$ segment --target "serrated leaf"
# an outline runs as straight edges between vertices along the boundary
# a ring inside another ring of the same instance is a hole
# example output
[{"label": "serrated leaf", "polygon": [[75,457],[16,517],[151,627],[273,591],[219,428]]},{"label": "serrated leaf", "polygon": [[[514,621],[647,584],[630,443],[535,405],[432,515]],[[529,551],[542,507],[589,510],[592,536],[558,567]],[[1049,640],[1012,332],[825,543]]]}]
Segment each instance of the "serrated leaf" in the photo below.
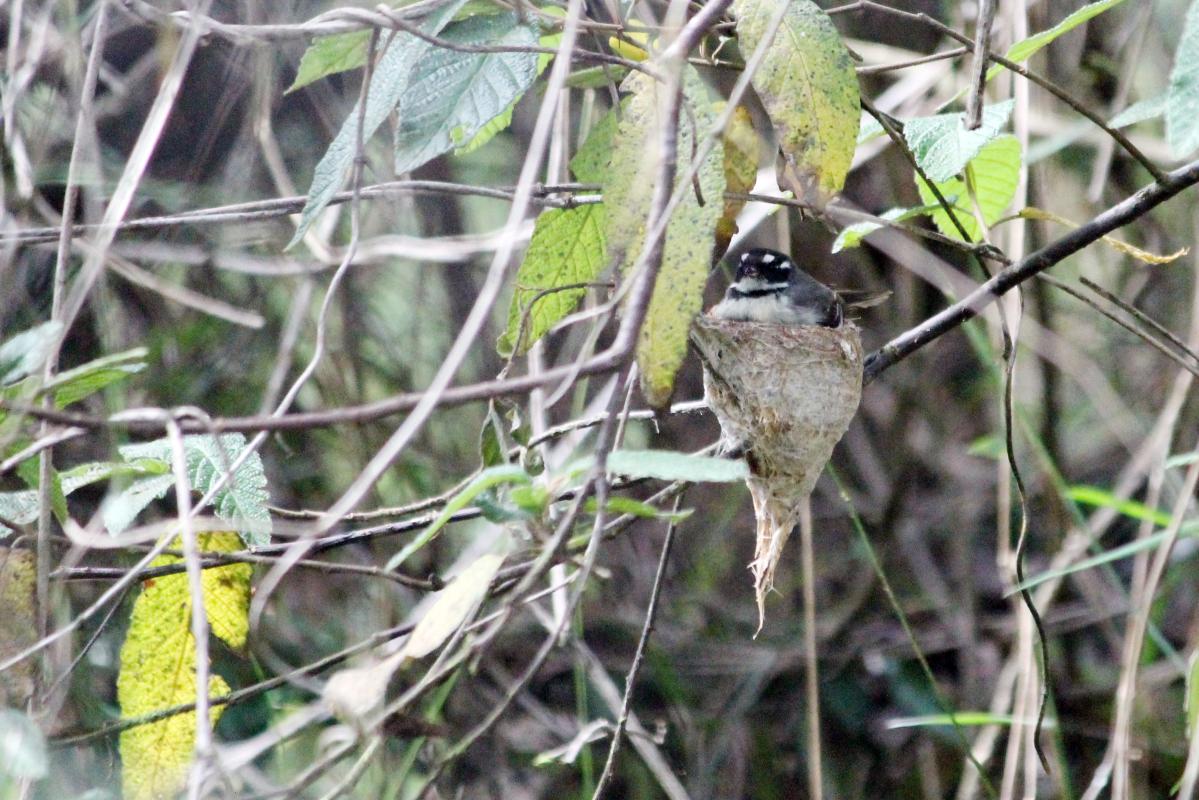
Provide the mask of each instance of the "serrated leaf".
[{"label": "serrated leaf", "polygon": [[[180,573],[147,580],[134,604],[128,632],[121,650],[117,689],[122,718],[139,717],[161,709],[196,701],[196,650],[191,628],[191,598],[186,574]],[[124,730],[120,738],[125,799],[139,800],[172,796],[183,785],[192,759],[196,722],[194,711]],[[204,607],[212,632],[237,649],[244,645],[248,623],[250,564],[233,564],[203,571]],[[196,537],[201,551],[229,552],[241,548],[241,540],[234,532],[217,532]],[[227,694],[231,689],[219,675],[210,675],[209,690],[212,697]],[[179,563],[179,556],[164,555],[151,562],[155,566]],[[210,708],[210,720],[214,726],[223,712],[223,705]]]},{"label": "serrated leaf", "polygon": [[47,775],[49,763],[47,743],[41,731],[31,718],[13,708],[0,708],[0,785],[13,781],[38,781]]},{"label": "serrated leaf", "polygon": [[1199,0],[1194,0],[1188,9],[1170,77],[1166,110],[1166,135],[1172,151],[1177,158],[1185,158],[1199,148]]},{"label": "serrated leaf", "polygon": [[89,462],[60,472],[64,495],[70,495],[79,488],[119,476],[130,476],[141,477],[162,475],[170,472],[169,466],[157,460],[140,460],[131,463],[115,462]]},{"label": "serrated leaf", "polygon": [[904,122],[904,136],[918,163],[931,180],[938,183],[948,181],[959,175],[968,163],[978,155],[984,146],[995,139],[1006,125],[1014,107],[1014,99],[984,107],[981,127],[970,131],[964,126],[964,113],[951,113],[912,119]]},{"label": "serrated leaf", "polygon": [[[1116,251],[1134,258],[1146,264],[1157,265],[1169,263],[1189,253],[1189,248],[1181,248],[1173,253],[1165,254],[1156,254],[1105,234],[1101,240]],[[1026,207],[1017,214],[1021,218],[1051,221],[1072,228],[1077,228],[1078,224],[1059,215],[1034,207]]]},{"label": "serrated leaf", "polygon": [[[723,211],[724,176],[722,143],[718,140],[700,168],[697,178],[704,201],[702,205],[690,182],[670,221],[663,246],[661,266],[636,348],[642,391],[650,405],[660,407],[669,402],[676,373],[686,355],[689,324],[701,308],[703,290],[711,264],[717,224]],[[604,194],[608,217],[606,233],[610,256],[621,264],[627,280],[642,251],[651,193],[645,181],[658,173],[660,159],[659,84],[645,74],[635,74],[625,84],[633,92],[618,127],[610,167],[605,177]],[[713,128],[716,121],[706,88],[690,65],[683,72],[684,101],[694,112],[681,120],[677,141],[675,189],[686,179],[690,168],[695,132],[705,133]]]},{"label": "serrated leaf", "polygon": [[[431,48],[429,43],[410,34],[396,33],[373,70],[363,117],[362,140],[367,141],[400,101],[408,87],[414,64],[424,57]],[[354,159],[358,137],[358,107],[357,103],[347,117],[337,135],[316,167],[297,229],[286,249],[293,247],[300,241],[311,224],[342,186]],[[423,33],[437,35],[467,0],[451,0],[444,6],[436,10],[419,26]]]},{"label": "serrated leaf", "polygon": [[[1005,56],[1009,61],[1023,62],[1062,35],[1115,6],[1120,4],[1124,0],[1100,0],[1078,8],[1057,24],[1045,30],[1036,33],[1010,46]],[[990,80],[1006,68],[996,63],[986,72],[986,80]]]},{"label": "serrated leaf", "polygon": [[[0,492],[0,518],[19,525],[27,525],[37,520],[40,507],[37,490],[24,490],[12,492]],[[6,535],[12,532],[9,528],[0,523],[0,535]]]},{"label": "serrated leaf", "polygon": [[[510,126],[515,108],[524,93],[513,99],[501,113],[483,125],[469,142],[455,150],[455,155],[465,155],[478,149],[490,141],[496,135]],[[539,45],[544,48],[558,47],[562,34],[558,32],[542,36],[539,41]],[[540,76],[553,58],[552,53],[537,53],[536,76]],[[545,13],[557,12],[553,15],[564,14],[564,10],[554,6],[550,6],[541,10]]]},{"label": "serrated leaf", "polygon": [[9,385],[30,375],[41,369],[62,331],[62,322],[50,321],[24,331],[10,338],[0,345],[0,386]]},{"label": "serrated leaf", "polygon": [[[863,221],[848,225],[840,231],[831,248],[831,253],[836,253],[859,246],[864,238],[871,233],[885,226],[880,223],[869,221]],[[926,205],[910,208],[892,208],[878,215],[883,219],[895,222],[902,222],[917,216],[931,213],[941,207],[937,205]]]},{"label": "serrated leaf", "polygon": [[[413,67],[410,83],[399,104],[400,124],[395,137],[394,169],[398,173],[408,172],[441,154],[471,141],[488,122],[500,115],[526,91],[537,76],[538,53],[532,52],[471,53],[435,47]],[[522,46],[537,46],[539,35],[537,26],[520,23],[515,13],[505,13],[471,18],[446,26],[440,38],[459,44],[471,45],[486,44]]]},{"label": "serrated leaf", "polygon": [[128,528],[140,512],[152,502],[164,496],[174,484],[175,480],[172,474],[166,474],[139,479],[115,495],[106,498],[101,507],[101,517],[107,530],[111,535],[116,536]]},{"label": "serrated leaf", "polygon": [[114,383],[127,378],[144,370],[146,366],[147,347],[140,347],[97,359],[57,375],[47,385],[45,391],[53,392],[56,408],[62,409],[91,395]]},{"label": "serrated leaf", "polygon": [[[1021,154],[1019,142],[1014,136],[1004,135],[987,143],[969,163],[974,192],[985,221],[989,226],[1000,219],[1014,196],[1019,177]],[[952,205],[956,216],[972,241],[980,241],[981,231],[974,212],[974,205],[966,182],[957,178],[936,183],[942,194]],[[939,207],[931,215],[938,229],[947,236],[961,240],[961,235],[945,211]],[[922,201],[929,206],[938,202],[927,184],[917,175],[917,186]]]},{"label": "serrated leaf", "polygon": [[[723,166],[727,192],[743,194],[751,191],[756,182],[760,148],[760,140],[753,126],[749,110],[744,106],[738,106],[734,111],[723,134],[724,157]],[[726,198],[723,211],[716,230],[717,243],[715,257],[721,257],[727,249],[730,241],[737,231],[736,219],[745,204],[745,200]],[[726,104],[722,101],[714,105],[713,112],[716,117],[722,114]]]},{"label": "serrated leaf", "polygon": [[650,478],[671,481],[708,482],[732,482],[744,480],[750,475],[744,460],[738,460],[694,455],[672,451],[658,450],[629,450],[617,449],[609,454],[607,464],[610,472],[632,478]]},{"label": "serrated leaf", "polygon": [[[560,320],[574,310],[586,292],[586,288],[573,288],[541,294],[548,289],[595,281],[606,265],[604,233],[605,209],[601,204],[589,204],[567,209],[547,209],[538,216],[531,241],[516,278],[516,288],[510,305],[507,329],[498,342],[497,349],[501,355],[522,355]],[[522,335],[522,321],[526,321]]]},{"label": "serrated leaf", "polygon": [[[34,550],[26,548],[0,547],[0,615],[0,661],[6,661],[29,648],[38,640],[36,610],[36,567]],[[0,673],[0,707],[24,708],[33,696],[35,689],[35,669],[38,662],[34,659],[25,659]],[[4,773],[5,758],[2,751],[9,749],[9,744],[0,745],[0,776]]]},{"label": "serrated leaf", "polygon": [[451,519],[453,515],[471,503],[480,494],[497,486],[509,484],[526,484],[531,482],[531,478],[521,467],[513,465],[500,465],[483,470],[465,487],[446,503],[445,507],[435,520],[411,542],[385,564],[384,571],[396,570],[414,553],[429,543]]},{"label": "serrated leaf", "polygon": [[[812,202],[826,202],[842,189],[853,159],[861,111],[858,83],[853,60],[828,15],[811,0],[792,1],[751,82],[775,127],[790,177],[798,184],[793,188],[798,198]],[[748,59],[768,34],[778,7],[776,0],[735,0],[732,5],[740,49]]]},{"label": "serrated leaf", "polygon": [[622,104],[622,113],[618,114],[615,109],[611,109],[601,117],[592,127],[586,139],[569,163],[570,170],[581,183],[602,183],[606,176],[612,156],[613,142],[621,116],[627,111],[628,101]]},{"label": "serrated leaf", "polygon": [[1134,103],[1123,110],[1109,121],[1110,126],[1117,129],[1129,126],[1134,124],[1163,116],[1169,99],[1167,93],[1162,93]]},{"label": "serrated leaf", "polygon": [[[260,455],[256,451],[234,472],[232,478],[214,497],[213,506],[217,516],[233,525],[251,546],[269,543],[271,520],[266,504],[269,498],[266,489],[267,483]],[[183,442],[190,489],[204,495],[220,480],[228,466],[234,463],[247,443],[243,434],[223,434],[219,439],[208,435],[186,436]],[[171,473],[140,479],[103,506],[102,515],[110,532],[115,534],[126,528],[141,509],[164,494],[174,483]],[[133,462],[143,459],[158,461],[169,467],[171,463],[171,444],[166,438],[150,442],[123,446],[119,452],[126,461]]]},{"label": "serrated leaf", "polygon": [[293,83],[284,93],[288,94],[325,77],[364,66],[366,60],[371,32],[366,30],[316,37],[303,54]]}]

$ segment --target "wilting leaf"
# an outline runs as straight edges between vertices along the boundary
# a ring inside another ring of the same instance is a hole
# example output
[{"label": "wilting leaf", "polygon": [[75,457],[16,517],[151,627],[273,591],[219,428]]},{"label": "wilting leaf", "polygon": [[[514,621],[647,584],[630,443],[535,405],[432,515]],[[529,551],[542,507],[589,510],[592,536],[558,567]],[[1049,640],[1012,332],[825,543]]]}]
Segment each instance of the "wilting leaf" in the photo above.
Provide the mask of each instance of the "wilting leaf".
[{"label": "wilting leaf", "polygon": [[[798,198],[813,202],[825,202],[841,190],[853,160],[861,112],[858,81],[852,59],[828,15],[810,0],[791,1],[758,69],[751,80],[775,128],[787,166],[786,173],[798,186],[791,187]],[[768,34],[771,21],[778,9],[777,0],[734,0],[733,9],[740,48],[747,60]]]},{"label": "wilting leaf", "polygon": [[[1163,255],[1150,252],[1108,235],[1103,235],[1100,240],[1117,251],[1134,258],[1146,264],[1157,265],[1169,263],[1189,253],[1189,249],[1184,247],[1172,253]],[[1051,221],[1073,229],[1079,225],[1059,215],[1034,207],[1026,207],[1018,213],[1021,218]]]},{"label": "wilting leaf", "polygon": [[[995,139],[983,147],[969,165],[975,195],[984,220],[989,225],[999,220],[1015,195],[1021,162],[1021,151],[1019,142],[1014,136],[1006,135]],[[936,183],[943,196],[950,202],[956,217],[968,234],[970,241],[980,241],[981,231],[974,212],[974,205],[967,184],[960,178]],[[936,226],[946,236],[961,239],[961,234],[943,209],[939,208],[931,214]],[[917,184],[922,201],[928,205],[936,204],[936,199],[928,185],[917,175]]]}]

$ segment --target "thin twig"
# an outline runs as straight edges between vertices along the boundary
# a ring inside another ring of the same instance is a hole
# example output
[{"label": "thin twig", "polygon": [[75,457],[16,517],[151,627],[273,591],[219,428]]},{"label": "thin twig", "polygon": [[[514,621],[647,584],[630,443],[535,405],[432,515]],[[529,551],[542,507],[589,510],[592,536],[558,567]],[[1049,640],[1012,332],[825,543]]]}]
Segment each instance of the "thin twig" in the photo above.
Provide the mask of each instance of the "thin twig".
[{"label": "thin twig", "polygon": [[665,573],[678,524],[677,517],[683,497],[681,492],[674,501],[672,520],[668,524],[647,608],[641,635],[625,680],[625,690],[620,711],[613,732],[608,756],[593,794],[593,800],[600,800],[614,772],[614,765],[628,721],[634,689],[637,681],[648,641],[652,633],[660,594],[665,578]]},{"label": "thin twig", "polygon": [[981,0],[978,7],[978,14],[976,26],[976,36],[973,46],[973,59],[971,67],[971,86],[966,108],[965,127],[969,130],[974,130],[980,127],[982,120],[983,102],[991,37],[996,9],[996,0]]}]

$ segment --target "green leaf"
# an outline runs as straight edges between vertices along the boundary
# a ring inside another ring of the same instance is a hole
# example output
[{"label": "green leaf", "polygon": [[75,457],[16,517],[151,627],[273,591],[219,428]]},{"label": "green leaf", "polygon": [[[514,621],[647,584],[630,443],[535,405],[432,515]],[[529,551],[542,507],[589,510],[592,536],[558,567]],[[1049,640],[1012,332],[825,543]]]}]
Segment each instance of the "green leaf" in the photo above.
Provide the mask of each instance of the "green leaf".
[{"label": "green leaf", "polygon": [[1186,733],[1188,740],[1196,735],[1196,722],[1199,718],[1199,649],[1192,651],[1188,660],[1185,684],[1185,695],[1184,710],[1186,722]]},{"label": "green leaf", "polygon": [[90,462],[71,468],[60,473],[64,495],[69,495],[79,488],[122,475],[141,477],[166,474],[170,472],[170,466],[156,460],[140,460],[132,463],[108,462]]},{"label": "green leaf", "polygon": [[[602,183],[606,176],[612,156],[614,139],[621,116],[614,109],[610,109],[592,127],[586,139],[569,163],[571,171],[581,183]],[[628,108],[627,100],[622,106],[622,113]]]},{"label": "green leaf", "polygon": [[63,327],[60,322],[50,321],[22,332],[12,337],[0,345],[0,386],[9,385],[36,372],[42,368],[62,331]]},{"label": "green leaf", "polygon": [[[408,87],[399,104],[400,125],[395,134],[395,173],[408,172],[441,154],[470,142],[488,122],[499,116],[524,94],[537,76],[538,54],[534,52],[473,53],[435,48],[415,64]],[[537,46],[539,29],[533,24],[520,24],[514,12],[468,18],[445,27],[440,37],[456,44],[475,45],[481,44]]]},{"label": "green leaf", "polygon": [[[650,405],[660,408],[669,402],[675,375],[686,354],[688,332],[692,320],[702,307],[702,295],[712,260],[716,228],[722,214],[725,185],[723,144],[718,139],[698,171],[698,181],[704,200],[702,206],[690,182],[672,216],[663,247],[661,266],[637,346],[642,391]],[[617,130],[609,171],[605,174],[604,193],[608,219],[606,234],[610,257],[619,262],[627,278],[642,252],[651,194],[646,182],[656,175],[660,165],[659,84],[640,72],[625,81],[632,94]],[[714,128],[716,120],[706,88],[690,65],[683,72],[684,101],[694,113],[684,116],[678,132],[675,189],[685,180],[690,169],[695,131],[706,133]]]},{"label": "green leaf", "polygon": [[931,180],[938,183],[948,181],[961,173],[967,164],[979,154],[983,147],[995,139],[1006,125],[1014,107],[1014,99],[984,107],[981,126],[975,130],[966,130],[963,113],[951,113],[912,119],[904,122],[904,136],[918,163]]},{"label": "green leaf", "polygon": [[609,453],[607,465],[610,472],[633,478],[650,478],[671,481],[708,482],[731,482],[745,480],[749,475],[745,461],[704,456],[661,450],[627,450],[617,449]]},{"label": "green leaf", "polygon": [[144,346],[97,359],[70,370],[60,373],[47,385],[46,390],[54,392],[55,408],[62,409],[91,395],[114,383],[145,370],[148,350]]},{"label": "green leaf", "polygon": [[[1161,531],[1104,552],[1098,555],[1075,563],[1065,568],[1050,570],[1027,579],[1004,594],[1009,597],[1020,591],[1031,589],[1047,581],[1127,558],[1140,552],[1153,549],[1161,545],[1166,540],[1166,531]],[[1189,538],[1199,534],[1199,522],[1190,522],[1180,527],[1179,536]]]},{"label": "green leaf", "polygon": [[[40,508],[37,490],[23,490],[11,492],[0,492],[0,518],[19,525],[27,525],[37,520]],[[0,523],[0,536],[11,534],[11,529]]]},{"label": "green leaf", "polygon": [[[999,714],[987,711],[955,711],[952,716],[948,714],[933,714],[910,717],[898,717],[890,720],[885,724],[888,730],[920,727],[961,726],[1013,725],[1014,719],[1011,715]],[[1053,720],[1046,720],[1044,726],[1051,729],[1057,726]]]},{"label": "green leaf", "polygon": [[885,134],[885,130],[878,120],[868,113],[862,113],[860,120],[859,129],[856,142],[859,145]]},{"label": "green leaf", "polygon": [[358,68],[365,65],[371,32],[363,30],[317,37],[303,54],[293,83],[284,93],[288,94],[330,75]]},{"label": "green leaf", "polygon": [[[1010,46],[1005,56],[1009,61],[1023,62],[1062,35],[1094,17],[1123,2],[1123,0],[1100,0],[1078,8],[1053,27],[1036,33]],[[990,80],[1006,68],[997,64],[990,68],[986,74],[986,80]]]},{"label": "green leaf", "polygon": [[[362,141],[367,141],[405,95],[414,64],[423,59],[431,48],[429,43],[410,34],[396,33],[373,70],[363,120]],[[303,237],[308,228],[341,187],[353,162],[358,136],[358,108],[357,103],[347,117],[337,135],[316,167],[300,222],[286,249],[294,247]],[[436,10],[420,26],[421,31],[430,35],[437,35],[467,0],[451,0],[446,5]]]},{"label": "green leaf", "polygon": [[[853,61],[829,16],[810,0],[799,0],[789,3],[781,23],[751,81],[774,126],[790,178],[797,183],[796,195],[802,200],[825,202],[841,190],[851,165],[857,139],[861,110],[858,82]],[[748,59],[770,32],[770,24],[778,9],[777,0],[734,0],[733,7],[739,46]]]},{"label": "green leaf", "polygon": [[[848,225],[840,231],[831,248],[831,253],[837,253],[843,250],[859,246],[864,238],[871,233],[886,226],[870,221],[863,221]],[[911,208],[896,208],[888,210],[879,215],[883,219],[898,222],[906,221],[914,217],[932,213],[938,209],[940,205],[925,205]]]},{"label": "green leaf", "polygon": [[[1019,142],[1014,136],[1004,135],[988,143],[969,164],[970,175],[984,220],[989,226],[1001,218],[1014,197],[1019,177],[1021,154]],[[974,206],[966,183],[959,178],[937,183],[942,194],[951,204],[957,218],[968,233],[971,241],[980,241],[981,232],[974,213]],[[938,229],[947,236],[961,240],[961,235],[945,211],[938,206],[932,217]],[[936,204],[936,199],[928,185],[917,175],[917,184],[921,200],[928,205]]]},{"label": "green leaf", "polygon": [[[505,110],[485,124],[469,142],[455,150],[455,155],[462,155],[475,151],[490,141],[496,135],[510,126],[515,108],[520,99],[519,95],[509,103]],[[561,31],[543,36],[539,39],[539,45],[544,48],[558,47],[562,36]],[[553,58],[552,53],[537,53],[536,70],[536,76],[540,76]],[[564,14],[564,10],[554,6],[549,6],[541,10],[547,13],[556,12],[555,15]]]},{"label": "green leaf", "polygon": [[507,484],[527,484],[531,482],[530,476],[520,467],[513,465],[500,465],[482,470],[477,477],[446,503],[445,507],[435,520],[411,542],[390,559],[384,567],[386,571],[398,569],[411,555],[428,544],[451,519],[453,515],[470,504],[479,494],[494,487]]},{"label": "green leaf", "polygon": [[[267,483],[260,455],[255,451],[235,470],[230,481],[219,490],[213,500],[215,514],[236,528],[251,546],[269,543],[271,520],[266,504],[268,500]],[[242,433],[224,434],[219,439],[209,435],[186,436],[183,441],[188,480],[191,490],[204,495],[218,482],[244,449],[246,441]],[[169,473],[140,479],[103,506],[102,515],[110,532],[115,534],[127,527],[142,508],[163,495],[174,483],[173,475]],[[171,444],[166,438],[150,442],[123,446],[119,452],[127,462],[136,462],[145,459],[161,462],[169,468],[171,464]]]},{"label": "green leaf", "polygon": [[[575,308],[586,292],[585,288],[562,289],[539,296],[543,291],[573,284],[595,281],[606,265],[604,236],[605,208],[598,204],[590,204],[567,209],[546,209],[537,218],[532,238],[516,279],[516,288],[509,310],[508,327],[496,346],[501,355],[524,354],[528,348]],[[527,322],[522,336],[521,326],[527,312]]]},{"label": "green leaf", "polygon": [[1138,501],[1119,498],[1107,490],[1099,487],[1087,485],[1078,485],[1068,488],[1067,497],[1074,502],[1096,507],[1110,508],[1127,517],[1141,521],[1151,520],[1159,527],[1167,526],[1170,522],[1170,515],[1162,511],[1153,509]]},{"label": "green leaf", "polygon": [[1199,148],[1199,0],[1195,0],[1189,7],[1170,76],[1166,109],[1166,135],[1174,155],[1180,158],[1186,157]]},{"label": "green leaf", "polygon": [[138,480],[114,496],[107,497],[101,506],[101,516],[106,528],[111,535],[115,536],[127,529],[142,510],[155,500],[163,497],[174,484],[174,477],[170,473]]},{"label": "green leaf", "polygon": [[1134,124],[1164,116],[1169,99],[1167,93],[1162,93],[1152,97],[1141,100],[1127,107],[1108,122],[1110,126],[1117,129],[1129,126]]},{"label": "green leaf", "polygon": [[1,708],[0,713],[0,785],[13,781],[38,781],[47,775],[49,763],[47,743],[40,729],[27,715],[12,708]]},{"label": "green leaf", "polygon": [[[609,513],[626,514],[640,518],[651,519],[662,519],[673,522],[679,522],[695,513],[693,509],[682,509],[677,512],[662,509],[647,503],[628,497],[617,495],[608,498],[606,508]],[[585,505],[585,510],[593,514],[597,511],[598,505],[594,498],[589,498]]]}]

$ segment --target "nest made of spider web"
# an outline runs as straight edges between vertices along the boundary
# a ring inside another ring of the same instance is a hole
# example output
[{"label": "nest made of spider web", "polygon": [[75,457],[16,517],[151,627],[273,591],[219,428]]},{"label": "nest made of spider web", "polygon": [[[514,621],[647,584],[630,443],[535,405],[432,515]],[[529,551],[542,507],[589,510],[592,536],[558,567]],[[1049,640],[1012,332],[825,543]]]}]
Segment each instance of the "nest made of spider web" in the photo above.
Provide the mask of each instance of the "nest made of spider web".
[{"label": "nest made of spider web", "polygon": [[722,320],[704,314],[695,320],[691,336],[703,362],[705,398],[718,419],[726,442],[743,448],[751,475],[747,482],[754,507],[757,526],[754,560],[750,563],[759,613],[759,631],[764,618],[765,595],[771,590],[783,546],[798,519],[800,503],[807,498],[858,407],[862,387],[863,357],[858,328],[849,321],[836,328]]}]

